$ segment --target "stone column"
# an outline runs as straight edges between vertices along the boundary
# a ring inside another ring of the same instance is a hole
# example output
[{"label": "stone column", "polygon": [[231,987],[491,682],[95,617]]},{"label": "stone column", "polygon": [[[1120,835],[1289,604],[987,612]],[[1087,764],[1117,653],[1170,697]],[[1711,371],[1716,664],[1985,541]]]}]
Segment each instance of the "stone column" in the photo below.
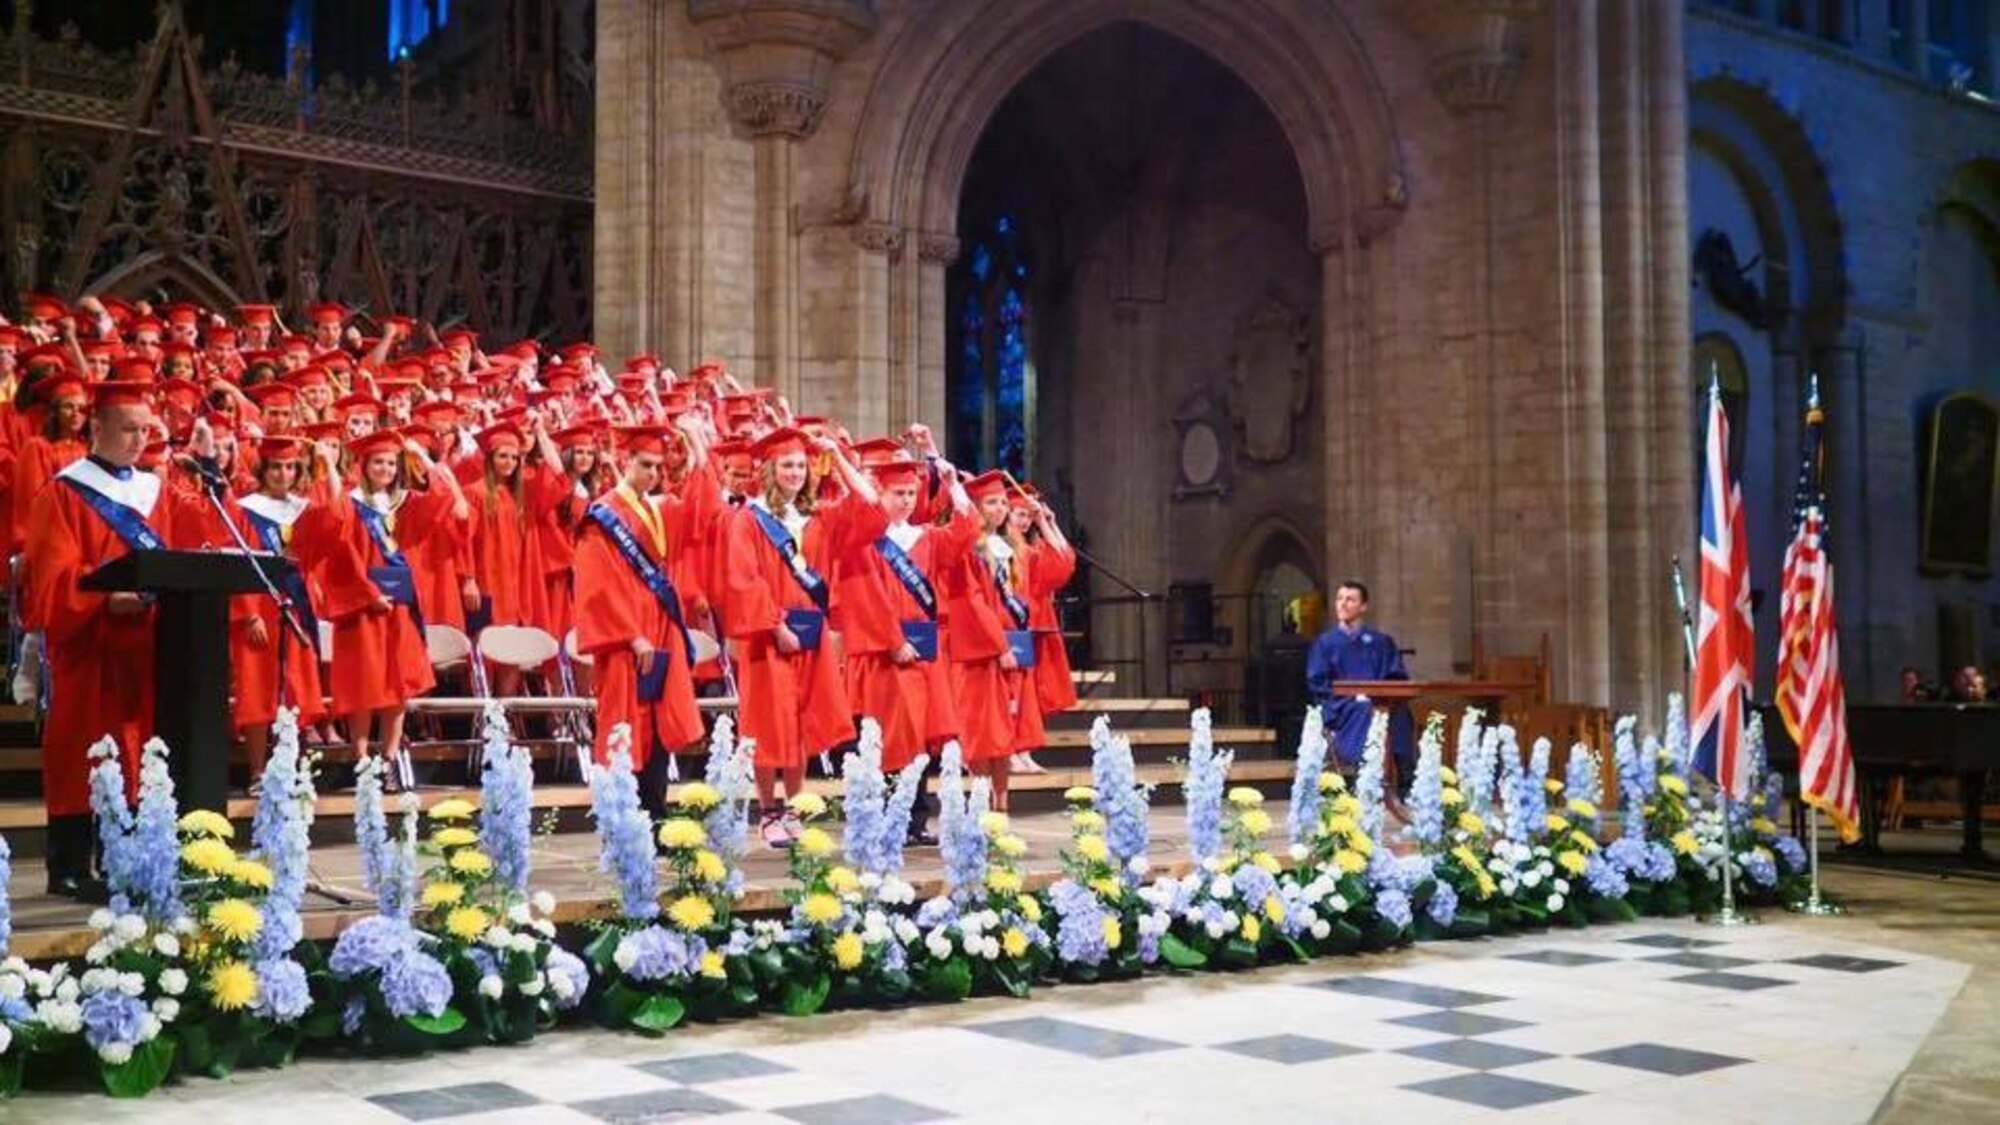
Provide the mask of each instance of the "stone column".
[{"label": "stone column", "polygon": [[903,255],[905,237],[902,228],[876,221],[864,221],[853,227],[853,236],[860,253],[856,307],[854,311],[856,338],[856,378],[841,389],[846,400],[828,405],[828,409],[843,418],[856,434],[879,434],[889,429],[890,372],[892,275]]},{"label": "stone column", "polygon": [[949,312],[946,308],[946,272],[960,254],[961,244],[955,235],[931,232],[920,236],[914,262],[915,279],[912,293],[915,307],[913,333],[911,338],[913,375],[910,380],[909,414],[901,422],[921,421],[943,435],[948,418],[946,344]]},{"label": "stone column", "polygon": [[1896,61],[1928,82],[1929,75],[1928,52],[1929,7],[1928,0],[1905,0],[1905,21]]},{"label": "stone column", "polygon": [[687,0],[688,15],[718,60],[724,80],[723,100],[735,129],[752,139],[755,148],[754,341],[750,375],[799,403],[799,359],[798,250],[795,223],[795,144],[813,134],[825,109],[832,66],[874,29],[875,16],[868,0]]},{"label": "stone column", "polygon": [[1688,368],[1691,344],[1690,275],[1691,250],[1687,194],[1688,105],[1683,4],[1642,4],[1647,21],[1642,36],[1647,119],[1651,289],[1650,304],[1651,353],[1648,370],[1653,396],[1650,426],[1641,433],[1649,448],[1646,489],[1628,502],[1650,509],[1653,534],[1650,555],[1641,559],[1639,568],[1650,591],[1652,645],[1639,673],[1657,698],[1663,685],[1680,685],[1685,646],[1673,630],[1658,627],[1671,608],[1668,554],[1692,551],[1695,540],[1695,458],[1687,422]]}]

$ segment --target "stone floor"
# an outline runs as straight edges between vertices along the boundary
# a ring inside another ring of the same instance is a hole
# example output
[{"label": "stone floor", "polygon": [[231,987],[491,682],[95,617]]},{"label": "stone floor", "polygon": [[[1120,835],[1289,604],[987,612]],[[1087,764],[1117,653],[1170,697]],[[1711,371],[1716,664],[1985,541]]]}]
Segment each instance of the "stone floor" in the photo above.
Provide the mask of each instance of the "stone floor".
[{"label": "stone floor", "polygon": [[8,1120],[187,1120],[566,1122],[704,1119],[822,1124],[929,1121],[1324,1120],[1471,1121],[1509,1115],[1544,1121],[2000,1121],[2000,882],[1836,869],[1828,884],[1855,908],[1847,918],[1807,919],[1769,911],[1760,926],[1725,931],[1679,920],[1472,942],[1430,944],[1389,954],[1262,971],[1044,989],[1028,1002],[985,1000],[952,1006],[679,1029],[660,1041],[581,1029],[552,1034],[530,1046],[403,1061],[309,1060],[287,1071],[188,1083],[139,1104],[31,1095],[0,1112]]}]

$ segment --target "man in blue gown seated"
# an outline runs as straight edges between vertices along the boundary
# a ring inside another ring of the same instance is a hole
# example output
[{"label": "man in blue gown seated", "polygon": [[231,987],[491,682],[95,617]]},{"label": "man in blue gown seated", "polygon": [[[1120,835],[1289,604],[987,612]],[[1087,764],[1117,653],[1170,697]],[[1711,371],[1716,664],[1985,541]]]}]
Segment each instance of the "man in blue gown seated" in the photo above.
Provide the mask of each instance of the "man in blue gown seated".
[{"label": "man in blue gown seated", "polygon": [[[1342,772],[1352,772],[1361,762],[1374,705],[1371,701],[1335,694],[1332,686],[1339,681],[1406,680],[1410,678],[1395,638],[1365,624],[1370,597],[1364,583],[1350,579],[1339,584],[1333,601],[1335,623],[1312,643],[1307,662],[1308,690],[1320,708],[1328,734]],[[1406,789],[1414,770],[1413,722],[1407,707],[1398,705],[1391,711],[1388,732],[1389,750],[1395,761],[1398,790]]]}]

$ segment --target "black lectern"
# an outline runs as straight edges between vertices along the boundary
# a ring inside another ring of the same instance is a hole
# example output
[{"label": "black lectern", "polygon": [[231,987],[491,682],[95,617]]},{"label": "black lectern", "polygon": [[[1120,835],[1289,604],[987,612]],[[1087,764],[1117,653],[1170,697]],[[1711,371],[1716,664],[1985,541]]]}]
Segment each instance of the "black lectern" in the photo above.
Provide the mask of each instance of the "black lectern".
[{"label": "black lectern", "polygon": [[230,750],[233,740],[230,704],[229,596],[266,590],[266,579],[277,581],[292,573],[291,562],[275,555],[214,552],[164,549],[132,552],[85,575],[80,585],[91,591],[147,593],[157,597],[154,732],[167,743],[180,806],[226,812]]}]

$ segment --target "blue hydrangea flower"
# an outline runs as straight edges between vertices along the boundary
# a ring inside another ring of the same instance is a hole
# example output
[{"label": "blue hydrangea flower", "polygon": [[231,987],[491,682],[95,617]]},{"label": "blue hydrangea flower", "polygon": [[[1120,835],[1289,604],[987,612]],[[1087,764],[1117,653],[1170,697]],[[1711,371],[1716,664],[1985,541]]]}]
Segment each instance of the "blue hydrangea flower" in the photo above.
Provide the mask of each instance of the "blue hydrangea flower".
[{"label": "blue hydrangea flower", "polygon": [[1454,922],[1459,901],[1456,889],[1448,882],[1440,880],[1435,883],[1432,894],[1426,905],[1426,912],[1431,921],[1439,927],[1450,927]]},{"label": "blue hydrangea flower", "polygon": [[1104,934],[1104,921],[1107,916],[1097,894],[1067,877],[1049,888],[1050,901],[1058,920],[1055,936],[1056,955],[1063,963],[1084,966],[1100,966],[1110,953]]},{"label": "blue hydrangea flower", "polygon": [[99,1051],[112,1044],[134,1045],[138,1043],[149,1014],[148,1006],[139,999],[127,996],[116,990],[106,990],[89,995],[80,1003],[85,1042],[94,1050]]},{"label": "blue hydrangea flower", "polygon": [[566,994],[562,991],[555,992],[555,1003],[560,1010],[573,1009],[582,1003],[589,987],[589,974],[587,966],[580,958],[559,946],[550,945],[544,965],[545,971],[553,976],[565,978],[569,984]]},{"label": "blue hydrangea flower", "polygon": [[1621,900],[1626,897],[1630,890],[1629,882],[1617,863],[1601,852],[1590,855],[1587,859],[1583,878],[1592,895],[1601,899]]},{"label": "blue hydrangea flower", "polygon": [[329,961],[329,967],[336,976],[347,978],[386,968],[389,963],[405,952],[415,950],[419,944],[417,934],[405,920],[377,914],[361,920],[341,933]]},{"label": "blue hydrangea flower", "polygon": [[1757,850],[1741,853],[1741,865],[1745,874],[1752,883],[1760,887],[1769,888],[1776,886],[1778,875],[1777,867],[1771,855]]},{"label": "blue hydrangea flower", "polygon": [[273,1022],[288,1023],[295,1021],[309,1009],[312,1002],[306,974],[302,966],[288,957],[258,962],[254,968],[258,983],[257,999],[253,1008],[255,1014]]},{"label": "blue hydrangea flower", "polygon": [[437,1017],[449,1005],[453,992],[450,976],[442,964],[429,954],[417,949],[410,949],[391,960],[381,974],[379,987],[384,1004],[393,1015],[402,1018],[418,1015]]},{"label": "blue hydrangea flower", "polygon": [[1400,890],[1389,889],[1378,892],[1375,901],[1376,910],[1382,918],[1399,928],[1406,928],[1413,923],[1413,913],[1409,897],[1406,893]]},{"label": "blue hydrangea flower", "polygon": [[652,925],[628,934],[620,940],[615,959],[627,976],[635,980],[649,982],[683,979],[698,971],[701,958],[708,950],[703,938],[658,925]]},{"label": "blue hydrangea flower", "polygon": [[1773,848],[1789,873],[1798,873],[1807,870],[1809,863],[1806,850],[1795,837],[1781,836],[1773,842]]}]

